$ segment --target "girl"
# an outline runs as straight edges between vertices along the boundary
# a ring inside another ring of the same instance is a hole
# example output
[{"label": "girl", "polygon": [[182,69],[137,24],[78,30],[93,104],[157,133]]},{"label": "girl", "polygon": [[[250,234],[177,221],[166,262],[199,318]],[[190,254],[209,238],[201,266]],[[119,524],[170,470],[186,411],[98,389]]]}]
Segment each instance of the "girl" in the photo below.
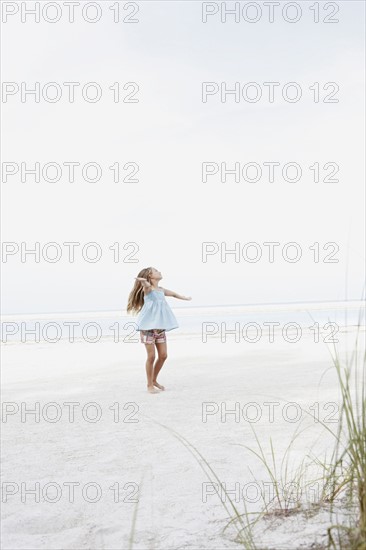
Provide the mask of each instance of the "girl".
[{"label": "girl", "polygon": [[[147,353],[146,369],[147,379],[147,388],[150,393],[160,393],[154,388],[156,387],[163,391],[166,388],[157,382],[157,377],[167,357],[167,343],[165,331],[172,330],[179,327],[177,321],[164,296],[169,296],[184,300],[191,300],[191,297],[182,296],[176,293],[158,286],[158,282],[162,279],[162,273],[152,267],[148,267],[140,271],[128,299],[127,312],[138,313],[137,323],[141,341],[145,346]],[[154,343],[158,352],[158,358],[154,367],[155,354]]]}]

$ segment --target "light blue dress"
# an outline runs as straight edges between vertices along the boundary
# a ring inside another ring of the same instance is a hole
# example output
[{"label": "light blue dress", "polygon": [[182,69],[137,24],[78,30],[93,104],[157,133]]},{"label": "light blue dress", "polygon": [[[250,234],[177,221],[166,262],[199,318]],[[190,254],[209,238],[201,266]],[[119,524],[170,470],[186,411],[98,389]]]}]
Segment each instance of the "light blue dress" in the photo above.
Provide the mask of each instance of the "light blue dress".
[{"label": "light blue dress", "polygon": [[137,330],[142,331],[140,330],[162,329],[169,331],[179,327],[178,323],[170,307],[165,298],[164,291],[158,290],[152,290],[144,296],[144,305],[140,311],[136,322],[138,327]]}]

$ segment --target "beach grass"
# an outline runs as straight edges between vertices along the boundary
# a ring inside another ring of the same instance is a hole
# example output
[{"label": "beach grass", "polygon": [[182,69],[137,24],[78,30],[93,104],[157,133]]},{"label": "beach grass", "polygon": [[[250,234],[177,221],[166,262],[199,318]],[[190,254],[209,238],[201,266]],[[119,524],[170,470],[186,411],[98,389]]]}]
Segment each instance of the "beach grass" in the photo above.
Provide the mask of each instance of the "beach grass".
[{"label": "beach grass", "polygon": [[139,484],[139,490],[138,492],[139,496],[135,504],[133,511],[131,526],[128,543],[128,550],[134,550],[134,546],[136,529],[137,520],[139,504],[140,502],[140,495],[142,490],[145,473],[145,471],[142,476],[141,480]]},{"label": "beach grass", "polygon": [[337,375],[338,383],[341,395],[341,406],[338,430],[334,433],[335,443],[331,463],[327,470],[325,486],[332,497],[344,493],[350,507],[355,505],[356,523],[348,528],[340,525],[333,525],[328,528],[329,546],[333,548],[339,547],[350,549],[366,549],[366,397],[365,393],[366,371],[366,355],[364,351],[361,367],[358,363],[359,353],[358,354],[360,331],[359,324],[354,346],[351,356],[343,361],[335,345],[333,350],[332,359]]},{"label": "beach grass", "polygon": [[[366,367],[366,352],[363,352],[361,365],[359,359],[360,338],[365,334],[361,320],[364,310],[360,310],[356,336],[350,356],[343,358],[334,344],[331,355],[332,361],[331,369],[335,369],[340,395],[340,408],[337,428],[333,431],[325,422],[319,421],[335,441],[330,453],[322,458],[306,454],[295,469],[290,471],[289,465],[292,446],[303,430],[297,429],[280,460],[271,437],[269,443],[270,451],[266,452],[263,444],[251,425],[257,449],[240,444],[257,458],[259,464],[263,466],[274,488],[274,496],[272,501],[268,503],[263,494],[263,509],[257,513],[249,513],[244,502],[244,511],[240,512],[237,505],[226,491],[225,486],[209,463],[196,447],[175,430],[154,420],[159,425],[167,430],[189,450],[210,482],[219,486],[226,498],[221,502],[229,518],[224,531],[230,526],[234,526],[237,533],[236,542],[240,543],[246,550],[255,550],[259,544],[255,539],[254,528],[261,519],[272,515],[285,517],[291,513],[305,511],[299,497],[305,486],[317,482],[321,488],[317,501],[312,503],[313,508],[319,509],[327,504],[332,506],[336,503],[351,512],[352,522],[347,526],[343,521],[339,523],[331,523],[327,529],[327,549],[332,550],[366,550],[366,401],[365,397]],[[315,479],[306,480],[306,472],[314,465],[321,470]],[[289,484],[296,489],[288,494],[279,489]],[[310,548],[313,543],[309,541]]]},{"label": "beach grass", "polygon": [[236,531],[236,542],[240,543],[246,550],[257,550],[254,540],[253,527],[262,516],[262,513],[254,515],[254,519],[250,518],[252,514],[248,513],[244,500],[244,512],[240,512],[236,504],[226,489],[225,485],[220,479],[208,461],[197,448],[179,433],[168,426],[161,423],[153,419],[152,421],[165,429],[174,437],[183,444],[190,453],[191,453],[213,487],[219,487],[221,490],[216,492],[225,494],[225,499],[219,499],[228,515],[229,519],[223,531],[224,531],[232,524]]}]

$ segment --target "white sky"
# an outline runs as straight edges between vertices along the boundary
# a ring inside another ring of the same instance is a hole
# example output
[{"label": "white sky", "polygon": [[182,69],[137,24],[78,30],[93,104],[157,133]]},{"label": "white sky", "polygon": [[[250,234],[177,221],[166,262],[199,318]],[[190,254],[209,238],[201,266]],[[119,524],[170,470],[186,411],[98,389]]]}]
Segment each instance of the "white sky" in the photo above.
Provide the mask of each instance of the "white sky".
[{"label": "white sky", "polygon": [[[60,181],[35,183],[31,177],[24,183],[15,175],[2,185],[2,241],[27,243],[31,249],[35,242],[99,242],[103,250],[103,259],[91,265],[79,258],[72,265],[65,258],[54,264],[43,261],[37,264],[31,256],[23,264],[18,253],[3,264],[3,313],[123,309],[138,271],[149,264],[163,271],[162,286],[193,297],[191,302],[172,301],[171,305],[184,306],[360,299],[365,276],[364,231],[364,2],[339,2],[338,24],[313,23],[309,2],[300,2],[304,14],[297,24],[288,24],[279,16],[270,24],[265,15],[256,25],[230,18],[224,25],[217,14],[204,25],[201,21],[202,2],[148,2],[139,2],[138,24],[114,24],[108,7],[115,2],[103,2],[103,17],[96,25],[85,23],[76,9],[76,23],[67,23],[65,7],[60,23],[21,23],[18,14],[2,25],[2,81],[7,82],[41,82],[99,82],[104,91],[100,103],[85,103],[77,92],[77,102],[37,103],[31,98],[22,104],[18,94],[2,104],[3,126],[2,162],[33,163],[98,162],[105,176],[97,183]],[[304,95],[298,103],[286,103],[277,92],[275,102],[235,103],[231,95],[224,104],[215,96],[202,104],[200,87],[204,81],[233,84],[257,81],[265,92],[264,82],[298,82]],[[298,162],[304,173],[299,183],[287,183],[280,177],[270,184],[265,175],[258,183],[236,182],[230,176],[225,184],[216,177],[201,182],[201,162],[249,163]],[[302,260],[291,265],[280,257],[272,265],[266,260],[236,263],[231,255],[223,264],[218,253],[202,263],[202,242],[226,242],[228,248],[254,241],[263,246],[263,241],[298,242],[303,250]],[[113,103],[108,87],[118,81],[139,83],[139,104]],[[113,183],[108,167],[115,163],[138,162],[140,183]],[[139,263],[114,263],[108,247],[115,243],[137,242]],[[309,247],[316,241],[322,246],[329,241],[339,243],[338,263],[314,263]],[[338,82],[338,103],[314,103],[309,87],[314,83]],[[336,162],[340,167],[338,183],[314,183],[309,165]]]}]

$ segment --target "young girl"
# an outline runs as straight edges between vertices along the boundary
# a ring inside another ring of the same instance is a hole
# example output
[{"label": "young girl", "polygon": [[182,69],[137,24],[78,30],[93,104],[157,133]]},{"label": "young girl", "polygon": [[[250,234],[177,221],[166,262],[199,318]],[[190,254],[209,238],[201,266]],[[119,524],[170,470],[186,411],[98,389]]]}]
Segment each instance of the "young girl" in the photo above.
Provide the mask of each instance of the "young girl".
[{"label": "young girl", "polygon": [[[147,353],[146,369],[147,379],[147,388],[150,393],[160,393],[154,388],[156,387],[163,391],[165,388],[157,382],[157,377],[167,357],[167,346],[166,331],[172,330],[179,327],[177,321],[164,296],[169,296],[184,300],[191,300],[191,297],[182,296],[174,292],[158,286],[158,282],[163,278],[160,272],[151,266],[140,271],[128,299],[127,312],[138,313],[137,323],[141,341],[145,346]],[[158,357],[154,367],[155,353],[154,343],[158,352]]]}]

